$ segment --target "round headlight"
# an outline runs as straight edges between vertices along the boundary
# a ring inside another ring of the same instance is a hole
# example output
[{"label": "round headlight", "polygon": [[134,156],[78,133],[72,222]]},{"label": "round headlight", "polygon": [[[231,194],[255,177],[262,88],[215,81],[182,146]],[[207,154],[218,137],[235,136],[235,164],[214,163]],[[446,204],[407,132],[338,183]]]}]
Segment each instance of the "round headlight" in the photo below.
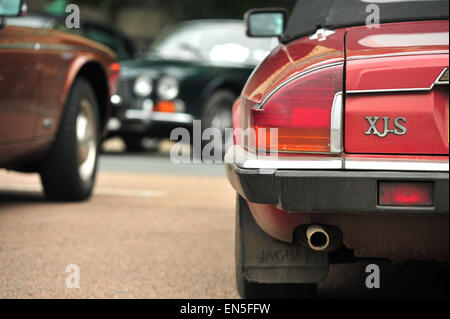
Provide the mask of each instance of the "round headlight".
[{"label": "round headlight", "polygon": [[179,83],[175,78],[167,76],[164,76],[159,80],[157,90],[158,95],[160,99],[165,100],[172,100],[176,98],[178,96],[179,92]]},{"label": "round headlight", "polygon": [[138,96],[142,97],[146,97],[152,93],[153,89],[152,80],[147,76],[140,76],[140,77],[136,79],[134,86],[134,93]]}]

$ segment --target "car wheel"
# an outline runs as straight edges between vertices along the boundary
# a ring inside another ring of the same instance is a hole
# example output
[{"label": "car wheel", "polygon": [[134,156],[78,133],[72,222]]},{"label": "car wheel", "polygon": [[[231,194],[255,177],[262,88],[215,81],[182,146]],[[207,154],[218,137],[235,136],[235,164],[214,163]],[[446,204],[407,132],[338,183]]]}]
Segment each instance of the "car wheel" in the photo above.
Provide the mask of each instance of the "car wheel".
[{"label": "car wheel", "polygon": [[[307,299],[316,297],[317,291],[317,284],[266,284],[247,281],[244,266],[244,232],[251,232],[255,242],[259,242],[260,236],[269,236],[260,230],[253,218],[245,200],[241,196],[237,195],[236,211],[235,246],[235,255],[236,277],[237,287],[239,295],[245,299],[278,299],[282,298],[287,299]],[[251,220],[250,227],[243,228],[242,219]],[[278,271],[274,268],[274,272]]]},{"label": "car wheel", "polygon": [[232,145],[233,138],[232,133],[229,137],[225,136],[225,129],[232,128],[232,108],[237,96],[229,90],[221,89],[213,93],[206,103],[203,111],[202,124],[203,128],[216,128],[220,130],[222,138],[221,140],[206,141],[202,141],[204,146],[207,144],[213,143],[214,149],[222,148],[222,156],[227,152],[225,148]]},{"label": "car wheel", "polygon": [[43,161],[40,172],[42,182],[47,198],[60,201],[79,201],[86,200],[91,196],[96,176],[97,168],[99,140],[100,132],[98,103],[93,90],[89,82],[82,78],[78,78],[73,85],[65,106],[55,141],[49,153]]}]

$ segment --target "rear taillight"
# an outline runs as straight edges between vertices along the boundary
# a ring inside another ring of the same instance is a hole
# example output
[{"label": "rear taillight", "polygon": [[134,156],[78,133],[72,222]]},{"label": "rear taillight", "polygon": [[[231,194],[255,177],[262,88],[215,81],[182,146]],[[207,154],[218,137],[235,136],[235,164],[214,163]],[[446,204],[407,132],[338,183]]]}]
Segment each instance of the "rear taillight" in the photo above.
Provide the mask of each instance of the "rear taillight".
[{"label": "rear taillight", "polygon": [[411,206],[413,207],[434,206],[434,184],[427,182],[417,182],[413,183],[403,182],[381,182],[379,185],[379,205],[384,206]]},{"label": "rear taillight", "polygon": [[118,81],[119,76],[121,67],[119,63],[112,63],[109,68],[108,72],[109,84],[110,94],[111,96],[117,93],[117,89]]},{"label": "rear taillight", "polygon": [[[250,116],[250,124],[255,133],[251,147],[263,152],[306,153],[340,153],[342,140],[341,133],[342,111],[343,71],[343,64],[320,68],[308,73],[304,73],[291,79],[274,91],[272,95],[261,104],[260,108],[252,108]],[[270,134],[275,128],[277,132],[277,138],[270,138]]]}]

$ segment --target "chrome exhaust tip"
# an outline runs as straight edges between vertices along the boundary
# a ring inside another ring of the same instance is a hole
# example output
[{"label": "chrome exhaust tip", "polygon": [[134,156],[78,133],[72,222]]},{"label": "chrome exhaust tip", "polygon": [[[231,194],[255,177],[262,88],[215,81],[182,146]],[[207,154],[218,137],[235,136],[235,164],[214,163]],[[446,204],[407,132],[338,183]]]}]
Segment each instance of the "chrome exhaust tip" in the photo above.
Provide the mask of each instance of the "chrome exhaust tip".
[{"label": "chrome exhaust tip", "polygon": [[306,236],[309,248],[315,251],[325,251],[330,245],[330,236],[328,233],[322,226],[318,225],[312,225],[307,228],[306,232]]},{"label": "chrome exhaust tip", "polygon": [[296,242],[297,242],[315,251],[320,252],[330,252],[338,250],[342,246],[343,240],[343,236],[342,232],[339,228],[335,226],[315,225],[305,225],[298,228],[296,234]]}]

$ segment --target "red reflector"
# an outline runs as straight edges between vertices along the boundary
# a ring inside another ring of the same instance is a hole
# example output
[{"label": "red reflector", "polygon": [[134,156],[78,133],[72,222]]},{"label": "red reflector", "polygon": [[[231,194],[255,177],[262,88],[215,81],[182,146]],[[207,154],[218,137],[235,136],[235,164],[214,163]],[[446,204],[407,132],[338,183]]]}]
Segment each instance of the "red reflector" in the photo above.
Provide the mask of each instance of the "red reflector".
[{"label": "red reflector", "polygon": [[159,103],[154,106],[153,111],[158,112],[170,113],[174,113],[177,112],[177,108],[176,107],[175,102],[171,101],[160,101]]},{"label": "red reflector", "polygon": [[120,64],[116,62],[117,63],[112,63],[110,66],[110,71],[114,73],[119,73],[119,72],[121,68]]},{"label": "red reflector", "polygon": [[381,182],[379,185],[379,205],[384,206],[434,206],[434,184],[426,182],[407,183],[405,182]]},{"label": "red reflector", "polygon": [[112,63],[109,67],[109,83],[110,95],[112,95],[116,93],[117,92],[117,88],[118,80],[120,72],[121,67],[119,63],[115,62],[117,63]]}]

